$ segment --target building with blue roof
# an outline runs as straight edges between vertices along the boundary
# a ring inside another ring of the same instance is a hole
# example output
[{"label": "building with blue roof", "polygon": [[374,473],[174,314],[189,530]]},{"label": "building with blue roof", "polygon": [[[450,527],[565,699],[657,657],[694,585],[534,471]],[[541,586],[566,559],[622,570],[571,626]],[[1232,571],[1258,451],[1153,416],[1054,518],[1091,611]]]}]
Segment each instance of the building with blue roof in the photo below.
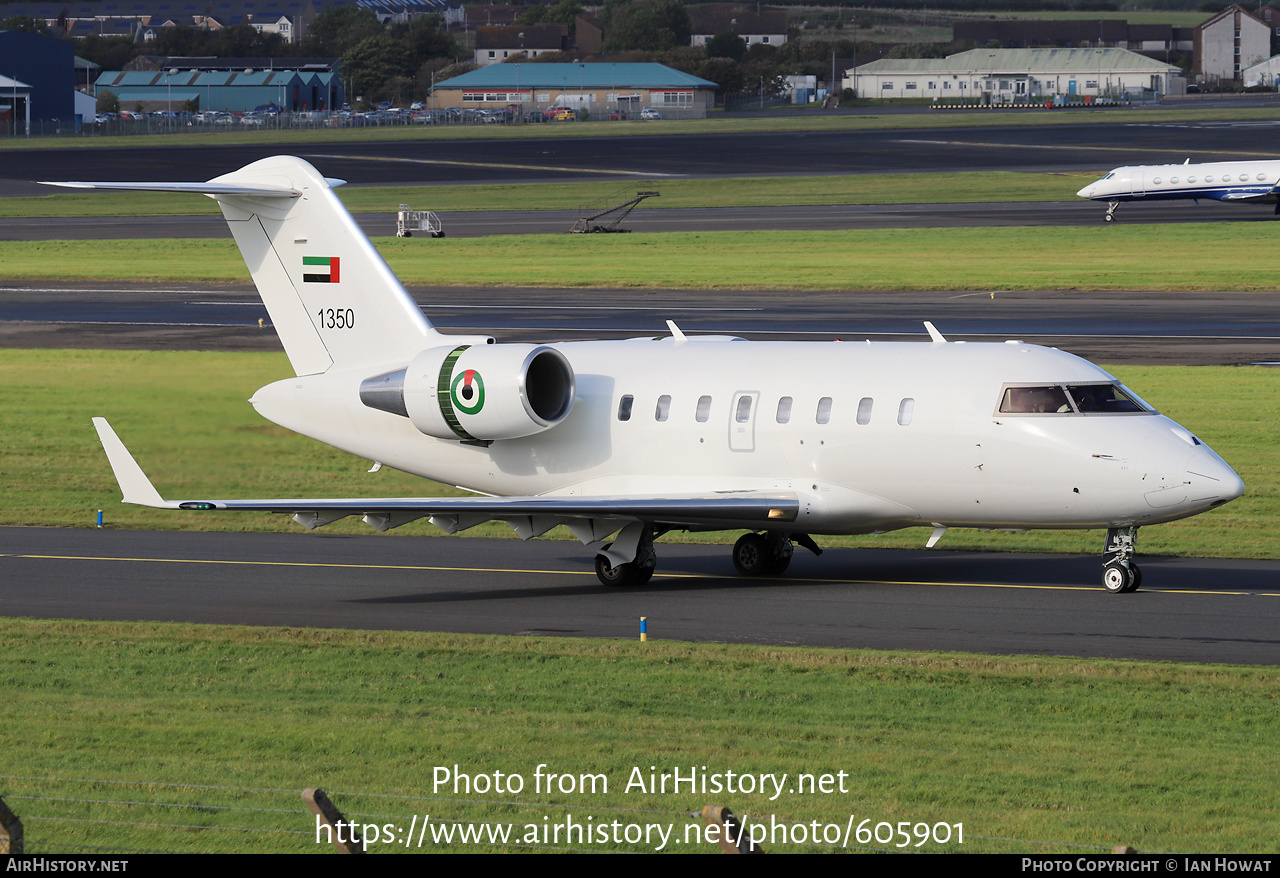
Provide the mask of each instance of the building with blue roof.
[{"label": "building with blue roof", "polygon": [[497,109],[518,104],[524,112],[560,106],[589,111],[594,114],[621,112],[638,114],[645,108],[657,109],[664,116],[686,118],[704,117],[708,109],[714,106],[716,83],[657,63],[527,63],[509,62],[485,67],[434,85],[434,108]]},{"label": "building with blue roof", "polygon": [[118,97],[122,109],[147,111],[182,109],[189,100],[201,110],[242,112],[266,105],[275,105],[288,112],[333,110],[341,107],[345,97],[335,59],[166,59],[165,68],[158,70],[105,72],[96,80],[95,93],[110,92]]}]

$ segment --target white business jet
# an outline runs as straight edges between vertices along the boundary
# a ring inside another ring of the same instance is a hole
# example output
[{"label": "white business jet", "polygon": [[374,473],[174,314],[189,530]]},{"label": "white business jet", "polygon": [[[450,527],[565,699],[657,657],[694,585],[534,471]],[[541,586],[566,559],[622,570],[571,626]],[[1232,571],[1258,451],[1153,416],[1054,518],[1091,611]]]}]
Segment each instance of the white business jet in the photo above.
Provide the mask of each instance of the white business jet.
[{"label": "white business jet", "polygon": [[1280,181],[1280,161],[1251,161],[1190,164],[1189,159],[1181,165],[1126,166],[1114,169],[1100,179],[1078,191],[1077,196],[1109,203],[1104,219],[1107,223],[1114,221],[1116,211],[1121,202],[1166,200],[1207,199],[1228,202],[1276,205],[1276,214],[1280,216],[1280,200],[1277,196],[1277,185]]},{"label": "white business jet", "polygon": [[432,326],[342,205],[328,180],[303,160],[282,155],[201,184],[65,183],[61,186],[203,192],[219,202],[296,374],[254,392],[250,402],[260,414],[279,425],[372,461],[475,492],[463,498],[223,499],[165,500],[104,418],[93,419],[126,503],[183,510],[252,510],[287,513],[309,530],[354,514],[381,532],[423,517],[449,533],[499,519],[527,539],[564,524],[595,554],[598,579],[611,586],[644,583],[655,569],[654,539],[669,531],[746,530],[733,549],[733,563],[743,575],[782,574],[796,544],[818,553],[814,535],[863,534],[917,526],[932,527],[931,547],[949,527],[1106,529],[1103,584],[1111,592],[1133,591],[1142,581],[1133,550],[1137,527],[1193,516],[1241,496],[1245,486],[1233,470],[1188,430],[1159,414],[1105,371],[1069,353],[1015,341],[998,344],[948,342],[930,323],[925,343],[753,342],[725,336],[687,336],[672,322],[665,337],[537,345],[494,342],[490,336],[444,335]]}]

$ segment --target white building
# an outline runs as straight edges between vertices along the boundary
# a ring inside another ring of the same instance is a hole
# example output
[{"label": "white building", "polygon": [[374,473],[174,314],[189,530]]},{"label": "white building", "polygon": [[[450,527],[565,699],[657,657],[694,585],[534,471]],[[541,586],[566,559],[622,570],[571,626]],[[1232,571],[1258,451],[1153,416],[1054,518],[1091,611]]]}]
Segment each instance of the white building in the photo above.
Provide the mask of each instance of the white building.
[{"label": "white building", "polygon": [[1245,86],[1258,85],[1273,87],[1280,87],[1280,54],[1242,69],[1241,74],[1241,81]]},{"label": "white building", "polygon": [[1042,49],[976,49],[939,59],[880,59],[847,71],[841,86],[854,89],[861,98],[917,98],[980,101],[995,103],[1043,100],[1057,95],[1120,96],[1129,93],[1168,94],[1170,77],[1178,74],[1180,69],[1121,48],[1080,49],[1050,48]]},{"label": "white building", "polygon": [[1242,82],[1242,70],[1265,60],[1271,56],[1270,29],[1268,25],[1240,7],[1232,5],[1196,28],[1194,72],[1202,83]]}]

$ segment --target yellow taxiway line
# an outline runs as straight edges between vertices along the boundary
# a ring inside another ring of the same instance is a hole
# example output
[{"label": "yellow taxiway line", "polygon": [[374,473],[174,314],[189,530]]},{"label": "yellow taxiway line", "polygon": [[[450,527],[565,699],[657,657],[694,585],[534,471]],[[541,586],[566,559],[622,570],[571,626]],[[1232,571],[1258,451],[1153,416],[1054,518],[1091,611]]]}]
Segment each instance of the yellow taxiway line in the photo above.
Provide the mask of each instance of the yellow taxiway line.
[{"label": "yellow taxiway line", "polygon": [[[332,569],[387,570],[482,573],[507,573],[553,575],[594,576],[593,570],[556,570],[544,569],[338,563],[202,559],[43,555],[11,553],[0,557],[46,560],[109,562],[265,566]],[[832,584],[872,584],[920,586],[1096,592],[1095,586],[909,580],[857,579],[814,577],[756,577],[745,581],[758,582],[776,581],[795,585],[807,583]],[[1237,591],[1169,589],[1144,588],[1143,592],[1184,595],[1235,596],[1280,596],[1280,593]],[[657,572],[654,578],[671,579],[743,579],[742,577],[711,574],[669,573]]]}]

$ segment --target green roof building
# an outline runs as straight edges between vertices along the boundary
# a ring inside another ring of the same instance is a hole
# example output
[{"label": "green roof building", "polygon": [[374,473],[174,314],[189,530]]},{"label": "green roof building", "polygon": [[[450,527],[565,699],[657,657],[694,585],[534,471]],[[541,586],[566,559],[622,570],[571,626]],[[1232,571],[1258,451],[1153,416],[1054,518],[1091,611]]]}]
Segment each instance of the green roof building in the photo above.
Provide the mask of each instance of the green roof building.
[{"label": "green roof building", "polygon": [[508,63],[488,66],[434,85],[434,108],[499,109],[515,103],[527,112],[560,106],[589,111],[595,119],[605,114],[624,113],[638,117],[643,109],[657,109],[664,118],[701,118],[713,106],[717,84],[657,63]]}]

